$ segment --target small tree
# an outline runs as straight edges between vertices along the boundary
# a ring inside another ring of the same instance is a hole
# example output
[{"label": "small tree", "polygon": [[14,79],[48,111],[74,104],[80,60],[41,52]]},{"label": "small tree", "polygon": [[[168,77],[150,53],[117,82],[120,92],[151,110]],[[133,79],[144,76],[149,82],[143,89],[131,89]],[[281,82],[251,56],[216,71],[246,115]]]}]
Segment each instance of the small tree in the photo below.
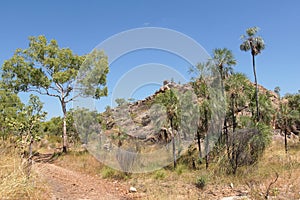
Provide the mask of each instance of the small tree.
[{"label": "small tree", "polygon": [[229,161],[231,168],[230,173],[231,171],[234,175],[237,173],[237,169],[242,166],[248,166],[256,163],[261,156],[264,151],[266,147],[271,141],[271,137],[269,126],[262,123],[258,123],[252,127],[247,127],[237,130],[231,134],[230,133],[229,142],[230,146],[229,151],[230,149],[229,156]]},{"label": "small tree", "polygon": [[18,117],[18,113],[22,110],[24,105],[23,104],[18,96],[10,91],[2,87],[2,89],[0,89],[0,135],[3,140],[5,140],[9,137],[11,132],[12,132],[12,127],[8,125],[10,121],[10,119],[15,119]]},{"label": "small tree", "polygon": [[[237,62],[236,61],[231,51],[226,48],[218,49],[220,48],[213,50],[213,59],[214,63],[217,67],[218,70],[220,74],[221,80],[221,87],[223,96],[225,97],[225,93],[224,90],[225,90],[224,86],[224,82],[227,77],[231,74],[233,74],[233,70],[232,66],[235,66]],[[226,143],[228,143],[228,129],[227,120],[228,122],[226,115],[225,116],[223,128],[224,135],[225,137]],[[220,142],[222,142],[222,137],[220,137]]]},{"label": "small tree", "polygon": [[256,36],[256,35],[259,30],[259,28],[257,27],[251,27],[253,28],[248,28],[246,31],[246,36],[242,34],[242,38],[243,42],[240,46],[240,50],[244,51],[248,51],[251,50],[252,60],[253,70],[255,81],[256,88],[255,92],[256,106],[256,120],[259,121],[260,119],[259,110],[259,106],[258,87],[256,71],[255,60],[255,56],[256,56],[261,53],[261,51],[265,49],[265,45],[264,41],[261,36]]},{"label": "small tree", "polygon": [[[107,95],[106,80],[106,76],[109,70],[107,58],[102,51],[95,50],[88,56],[80,56],[76,55],[68,48],[60,48],[55,39],[48,42],[45,36],[39,36],[37,37],[29,37],[29,47],[26,49],[17,49],[12,58],[4,62],[2,69],[2,77],[5,84],[10,88],[16,92],[34,92],[56,98],[59,100],[63,114],[63,129],[62,133],[63,143],[63,152],[67,152],[67,127],[66,123],[67,117],[67,104],[82,94],[92,96],[96,98]],[[82,85],[84,85],[79,94],[72,93],[76,81]],[[80,79],[76,79],[81,68]]]},{"label": "small tree", "polygon": [[160,94],[157,96],[156,97],[155,102],[161,104],[165,106],[167,114],[168,121],[171,128],[172,149],[173,157],[174,168],[176,168],[177,164],[176,152],[175,139],[175,130],[179,131],[178,130],[179,123],[180,119],[179,118],[180,116],[179,101],[173,89],[169,90],[168,90],[164,93]]},{"label": "small tree", "polygon": [[299,114],[297,110],[293,110],[288,106],[288,102],[285,102],[281,101],[280,104],[279,112],[277,113],[277,117],[278,123],[282,131],[283,130],[284,130],[285,146],[285,150],[287,154],[288,152],[287,136],[288,132],[290,126],[291,127],[294,122],[298,119]]},{"label": "small tree", "polygon": [[118,106],[122,106],[126,104],[128,102],[123,98],[116,98],[115,101],[116,102]]},{"label": "small tree", "polygon": [[26,154],[26,149],[28,149],[28,155],[27,159],[28,163],[27,168],[28,166],[28,176],[30,173],[30,168],[32,164],[32,160],[33,152],[32,146],[34,142],[35,141],[39,140],[39,135],[41,132],[41,121],[45,119],[46,113],[47,112],[42,111],[43,105],[42,103],[37,96],[31,95],[30,96],[27,107],[26,105],[19,114],[18,118],[11,118],[10,121],[11,126],[14,128],[17,133],[19,138],[18,143],[19,141],[19,146],[22,151],[21,153],[22,157],[26,157],[27,153]]},{"label": "small tree", "polygon": [[[202,157],[201,146],[201,139],[204,138],[205,140],[205,156],[206,170],[209,166],[209,137],[208,133],[209,125],[209,121],[211,120],[210,99],[210,93],[208,83],[207,72],[206,70],[212,67],[211,62],[208,62],[204,63],[199,63],[196,67],[196,69],[191,69],[192,72],[196,73],[197,77],[192,84],[193,89],[198,99],[199,107],[198,107],[200,115],[198,119],[197,141],[198,145],[199,153],[199,159],[203,158]],[[220,66],[218,69],[221,70]]]}]

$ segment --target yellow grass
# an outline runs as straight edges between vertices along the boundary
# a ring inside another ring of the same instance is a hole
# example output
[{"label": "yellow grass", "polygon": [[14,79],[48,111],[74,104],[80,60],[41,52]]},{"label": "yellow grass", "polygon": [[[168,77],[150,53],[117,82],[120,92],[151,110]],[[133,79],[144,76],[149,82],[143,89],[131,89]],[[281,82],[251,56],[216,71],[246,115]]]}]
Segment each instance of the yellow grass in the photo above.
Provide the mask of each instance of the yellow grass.
[{"label": "yellow grass", "polygon": [[2,144],[0,147],[0,156],[1,154],[0,161],[0,199],[42,199],[47,197],[46,192],[47,188],[44,188],[43,183],[38,182],[35,180],[39,180],[33,172],[29,178],[26,173],[22,164],[22,161],[19,155],[15,151],[13,147],[6,147]]},{"label": "yellow grass", "polygon": [[[133,174],[123,179],[124,183],[137,188],[139,194],[142,199],[204,199],[212,199],[226,196],[235,195],[245,192],[253,199],[263,199],[269,185],[275,178],[277,172],[279,175],[278,181],[271,186],[269,195],[274,199],[300,199],[300,143],[290,143],[289,155],[285,155],[284,146],[282,141],[274,141],[267,149],[260,161],[255,166],[239,168],[238,172],[236,176],[230,175],[225,173],[219,163],[215,161],[210,164],[209,170],[206,171],[203,163],[198,170],[193,170],[189,169],[180,162],[179,167],[175,170],[170,167],[150,173],[140,174]],[[84,153],[76,153],[72,152],[67,155],[60,157],[56,163],[64,167],[81,172],[113,179],[120,177],[120,173],[105,167],[94,158],[86,152]],[[204,189],[202,190],[196,187],[195,183],[198,177],[203,177],[206,181]],[[232,184],[234,188],[229,187]]]}]

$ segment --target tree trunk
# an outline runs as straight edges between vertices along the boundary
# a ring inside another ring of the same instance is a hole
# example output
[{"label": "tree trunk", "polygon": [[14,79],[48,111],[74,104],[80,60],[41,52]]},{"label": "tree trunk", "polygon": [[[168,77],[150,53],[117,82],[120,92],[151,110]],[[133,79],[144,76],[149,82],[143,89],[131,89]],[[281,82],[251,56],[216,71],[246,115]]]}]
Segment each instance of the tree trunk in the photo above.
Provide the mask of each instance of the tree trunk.
[{"label": "tree trunk", "polygon": [[233,132],[234,134],[236,126],[235,117],[234,102],[234,100],[235,98],[233,93],[231,96],[231,105],[232,119]]},{"label": "tree trunk", "polygon": [[255,60],[255,56],[253,53],[252,55],[253,69],[255,81],[255,87],[256,85],[255,90],[256,106],[256,119],[258,123],[260,119],[259,108],[258,93],[258,86],[256,72]]},{"label": "tree trunk", "polygon": [[[227,137],[228,139],[227,133],[228,133],[226,129],[227,129],[226,124],[227,124],[226,113],[226,104],[225,107],[225,116],[223,128],[224,132],[224,133],[223,135],[221,131],[220,140],[219,139],[221,145],[224,141],[223,141],[225,138],[225,144],[227,144]],[[221,84],[221,86],[222,94],[224,98],[225,99],[224,85],[223,72],[223,68],[220,67]]]},{"label": "tree trunk", "polygon": [[208,169],[209,165],[209,144],[208,135],[206,135],[206,143],[205,147],[206,151],[205,154],[206,152],[205,157],[206,169]]},{"label": "tree trunk", "polygon": [[209,142],[208,127],[208,115],[207,111],[208,112],[206,108],[204,113],[205,121],[205,127],[206,125],[205,130],[206,134],[205,139],[205,157],[206,165],[206,169],[208,169],[209,165]]},{"label": "tree trunk", "polygon": [[32,161],[33,153],[32,148],[33,142],[33,138],[31,134],[30,135],[29,149],[29,153],[27,167],[27,177],[30,177],[31,171]]},{"label": "tree trunk", "polygon": [[63,133],[62,137],[63,141],[63,150],[62,148],[63,153],[67,153],[67,149],[68,141],[67,134],[66,121],[67,115],[66,106],[65,102],[62,101],[61,103],[63,112]]},{"label": "tree trunk", "polygon": [[171,127],[172,135],[171,133],[172,141],[172,148],[174,163],[174,167],[175,169],[177,165],[176,158],[176,152],[175,141],[174,130],[173,125],[173,121],[171,118],[170,123],[171,121]]},{"label": "tree trunk", "polygon": [[200,136],[200,132],[198,131],[197,131],[197,138],[199,153],[199,158],[200,162],[202,158],[201,143]]},{"label": "tree trunk", "polygon": [[285,123],[284,135],[285,137],[285,149],[286,155],[288,153],[288,149],[287,140],[287,123],[286,118],[284,123]]},{"label": "tree trunk", "polygon": [[288,152],[287,139],[287,130],[285,127],[284,137],[285,135],[285,151],[287,155]]}]

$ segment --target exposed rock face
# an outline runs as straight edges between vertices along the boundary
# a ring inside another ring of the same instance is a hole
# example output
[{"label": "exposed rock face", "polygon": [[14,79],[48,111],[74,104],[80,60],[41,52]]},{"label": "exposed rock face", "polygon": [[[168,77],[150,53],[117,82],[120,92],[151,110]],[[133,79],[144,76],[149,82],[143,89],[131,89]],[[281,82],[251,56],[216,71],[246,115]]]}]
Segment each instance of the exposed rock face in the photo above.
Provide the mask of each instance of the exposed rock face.
[{"label": "exposed rock face", "polygon": [[[159,119],[154,116],[151,110],[151,107],[157,95],[164,93],[171,89],[175,89],[183,93],[194,90],[190,84],[186,84],[180,85],[173,82],[164,81],[163,85],[152,95],[142,100],[139,100],[133,103],[129,103],[123,106],[117,107],[111,110],[111,115],[106,117],[106,135],[114,134],[118,133],[119,135],[126,134],[126,142],[128,145],[132,144],[141,143],[140,146],[143,146],[143,143],[151,144],[160,146],[166,144],[170,141],[171,133],[169,129],[166,117]],[[270,98],[273,108],[278,111],[280,101],[275,92],[268,90],[259,84],[259,93],[266,94]],[[236,116],[251,116],[252,114],[250,110],[249,105],[245,105],[237,109]],[[289,128],[289,131],[295,133],[297,136],[299,133],[299,127],[296,125],[294,125]],[[276,122],[276,117],[275,114],[271,122],[274,129],[276,128],[280,128]],[[201,102],[201,99],[195,100],[197,101],[191,103],[196,104],[197,102]]]}]

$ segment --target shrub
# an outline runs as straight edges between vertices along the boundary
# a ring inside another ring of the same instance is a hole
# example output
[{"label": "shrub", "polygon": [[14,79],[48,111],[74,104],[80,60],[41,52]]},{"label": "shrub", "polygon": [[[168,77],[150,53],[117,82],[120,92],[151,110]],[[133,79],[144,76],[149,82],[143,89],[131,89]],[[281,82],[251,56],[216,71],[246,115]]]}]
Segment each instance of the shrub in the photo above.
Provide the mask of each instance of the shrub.
[{"label": "shrub", "polygon": [[180,175],[186,170],[186,166],[182,164],[180,164],[176,167],[175,172],[179,175]]},{"label": "shrub", "polygon": [[116,171],[114,169],[107,167],[105,167],[101,170],[101,174],[103,178],[113,178],[115,175]]},{"label": "shrub", "polygon": [[161,180],[165,178],[166,176],[165,172],[161,170],[157,171],[156,171],[154,175],[155,180],[156,179],[160,179]]},{"label": "shrub", "polygon": [[201,176],[197,177],[195,184],[196,186],[197,187],[201,189],[202,189],[206,186],[207,180],[206,176]]},{"label": "shrub", "polygon": [[270,130],[268,126],[263,124],[258,123],[255,128],[248,128],[240,129],[233,133],[229,135],[229,141],[228,145],[229,145],[228,159],[232,169],[232,174],[236,174],[238,167],[252,165],[256,163],[259,159],[263,153],[265,149],[270,142]]}]

